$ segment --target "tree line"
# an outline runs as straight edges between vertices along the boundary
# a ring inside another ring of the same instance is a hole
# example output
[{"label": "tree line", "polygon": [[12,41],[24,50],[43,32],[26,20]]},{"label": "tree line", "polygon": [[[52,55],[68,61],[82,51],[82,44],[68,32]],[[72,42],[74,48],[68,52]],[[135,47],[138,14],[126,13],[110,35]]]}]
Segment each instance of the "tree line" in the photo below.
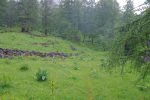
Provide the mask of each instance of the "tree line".
[{"label": "tree line", "polygon": [[27,32],[38,31],[46,35],[52,34],[67,39],[78,41],[89,42],[93,44],[97,43],[103,45],[103,47],[106,47],[106,44],[112,43],[111,42],[114,37],[115,33],[115,28],[125,24],[129,22],[133,19],[135,15],[133,11],[134,7],[133,6],[133,1],[131,0],[127,0],[127,3],[124,8],[124,11],[122,11],[117,0],[97,0],[99,1],[91,0],[39,0],[1,0],[0,3],[0,27],[12,27],[17,26],[21,28],[21,32]]}]

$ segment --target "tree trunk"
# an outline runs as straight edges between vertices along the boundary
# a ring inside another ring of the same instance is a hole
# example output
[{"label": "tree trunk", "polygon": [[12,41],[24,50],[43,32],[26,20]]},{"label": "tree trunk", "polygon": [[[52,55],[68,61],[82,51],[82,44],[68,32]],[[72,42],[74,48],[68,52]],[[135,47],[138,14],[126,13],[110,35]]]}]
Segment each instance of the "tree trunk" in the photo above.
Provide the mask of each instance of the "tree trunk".
[{"label": "tree trunk", "polygon": [[92,44],[94,44],[94,38],[92,36],[91,39]]},{"label": "tree trunk", "polygon": [[48,33],[48,31],[46,27],[44,33],[46,36]]},{"label": "tree trunk", "polygon": [[85,41],[86,35],[84,33],[83,40],[83,44]]}]

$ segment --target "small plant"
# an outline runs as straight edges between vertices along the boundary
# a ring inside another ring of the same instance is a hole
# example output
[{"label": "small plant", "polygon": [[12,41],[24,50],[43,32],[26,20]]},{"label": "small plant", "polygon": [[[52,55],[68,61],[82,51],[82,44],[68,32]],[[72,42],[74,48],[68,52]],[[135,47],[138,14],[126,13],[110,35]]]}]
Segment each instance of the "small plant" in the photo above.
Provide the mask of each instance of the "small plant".
[{"label": "small plant", "polygon": [[143,91],[147,89],[147,87],[143,85],[137,85],[137,88],[141,91]]},{"label": "small plant", "polygon": [[27,64],[25,64],[21,66],[20,69],[21,71],[25,71],[29,70],[29,68]]},{"label": "small plant", "polygon": [[105,59],[101,59],[101,67],[105,70],[109,71],[110,75],[112,72],[112,68],[114,67],[115,63],[109,58],[103,58]]},{"label": "small plant", "polygon": [[75,66],[74,69],[75,70],[79,70],[79,67]]},{"label": "small plant", "polygon": [[53,81],[50,82],[51,94],[53,95],[56,88],[55,85],[56,83]]},{"label": "small plant", "polygon": [[74,80],[74,81],[78,79],[77,77],[73,76],[72,76],[68,79]]},{"label": "small plant", "polygon": [[106,59],[101,59],[101,65],[104,69],[105,68],[109,66],[108,60]]},{"label": "small plant", "polygon": [[96,69],[93,68],[91,71],[91,77],[96,78],[98,78],[98,74]]},{"label": "small plant", "polygon": [[36,77],[37,81],[46,81],[47,79],[47,75],[48,77],[47,72],[48,71],[44,70],[38,69],[40,70],[36,73]]}]

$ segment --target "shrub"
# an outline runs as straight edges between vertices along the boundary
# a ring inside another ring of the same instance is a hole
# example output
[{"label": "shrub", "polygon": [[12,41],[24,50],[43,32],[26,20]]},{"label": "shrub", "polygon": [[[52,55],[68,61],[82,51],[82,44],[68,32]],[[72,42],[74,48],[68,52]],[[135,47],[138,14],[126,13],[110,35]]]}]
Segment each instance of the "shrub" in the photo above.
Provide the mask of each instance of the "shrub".
[{"label": "shrub", "polygon": [[143,91],[147,89],[147,87],[143,85],[137,85],[137,88],[141,91]]},{"label": "shrub", "polygon": [[44,70],[38,69],[40,70],[36,73],[36,77],[37,81],[46,81],[47,79],[47,75],[48,77],[47,72],[48,71]]},{"label": "shrub", "polygon": [[96,69],[93,68],[91,71],[91,77],[94,78],[98,78],[98,74]]},{"label": "shrub", "polygon": [[109,63],[108,65],[108,60],[106,59],[101,59],[101,66],[104,68],[108,67]]},{"label": "shrub", "polygon": [[21,66],[20,69],[21,71],[25,71],[29,70],[29,68],[27,64],[25,64]]},{"label": "shrub", "polygon": [[75,80],[79,79],[78,78],[74,76],[71,76],[70,79]]},{"label": "shrub", "polygon": [[75,66],[74,69],[75,70],[79,70],[79,67]]}]

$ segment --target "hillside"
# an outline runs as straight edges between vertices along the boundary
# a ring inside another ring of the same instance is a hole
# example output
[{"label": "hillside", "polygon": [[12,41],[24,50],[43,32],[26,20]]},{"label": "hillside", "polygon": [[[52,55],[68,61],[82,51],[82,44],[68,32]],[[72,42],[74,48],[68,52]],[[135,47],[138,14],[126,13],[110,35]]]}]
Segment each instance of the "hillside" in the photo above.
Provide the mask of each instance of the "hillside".
[{"label": "hillside", "polygon": [[[81,44],[75,44],[69,41],[63,40],[62,39],[50,36],[48,37],[38,37],[26,34],[10,32],[11,33],[0,33],[0,48],[15,50],[35,51],[45,53],[54,52],[58,52],[70,54],[78,54],[77,56],[63,57],[57,56],[59,57],[44,57],[44,58],[36,56],[19,56],[7,58],[0,59],[0,99],[5,100],[150,100],[150,91],[147,87],[143,89],[142,86],[138,86],[134,84],[138,77],[138,73],[130,73],[130,71],[126,72],[121,78],[120,74],[120,70],[116,69],[109,73],[101,66],[101,59],[107,57],[107,52],[100,52],[92,50],[88,48]],[[48,71],[47,81],[43,82],[40,82],[35,79],[36,72],[40,69]],[[29,70],[21,70],[22,67],[27,67]],[[146,87],[150,85],[145,83]]]}]

